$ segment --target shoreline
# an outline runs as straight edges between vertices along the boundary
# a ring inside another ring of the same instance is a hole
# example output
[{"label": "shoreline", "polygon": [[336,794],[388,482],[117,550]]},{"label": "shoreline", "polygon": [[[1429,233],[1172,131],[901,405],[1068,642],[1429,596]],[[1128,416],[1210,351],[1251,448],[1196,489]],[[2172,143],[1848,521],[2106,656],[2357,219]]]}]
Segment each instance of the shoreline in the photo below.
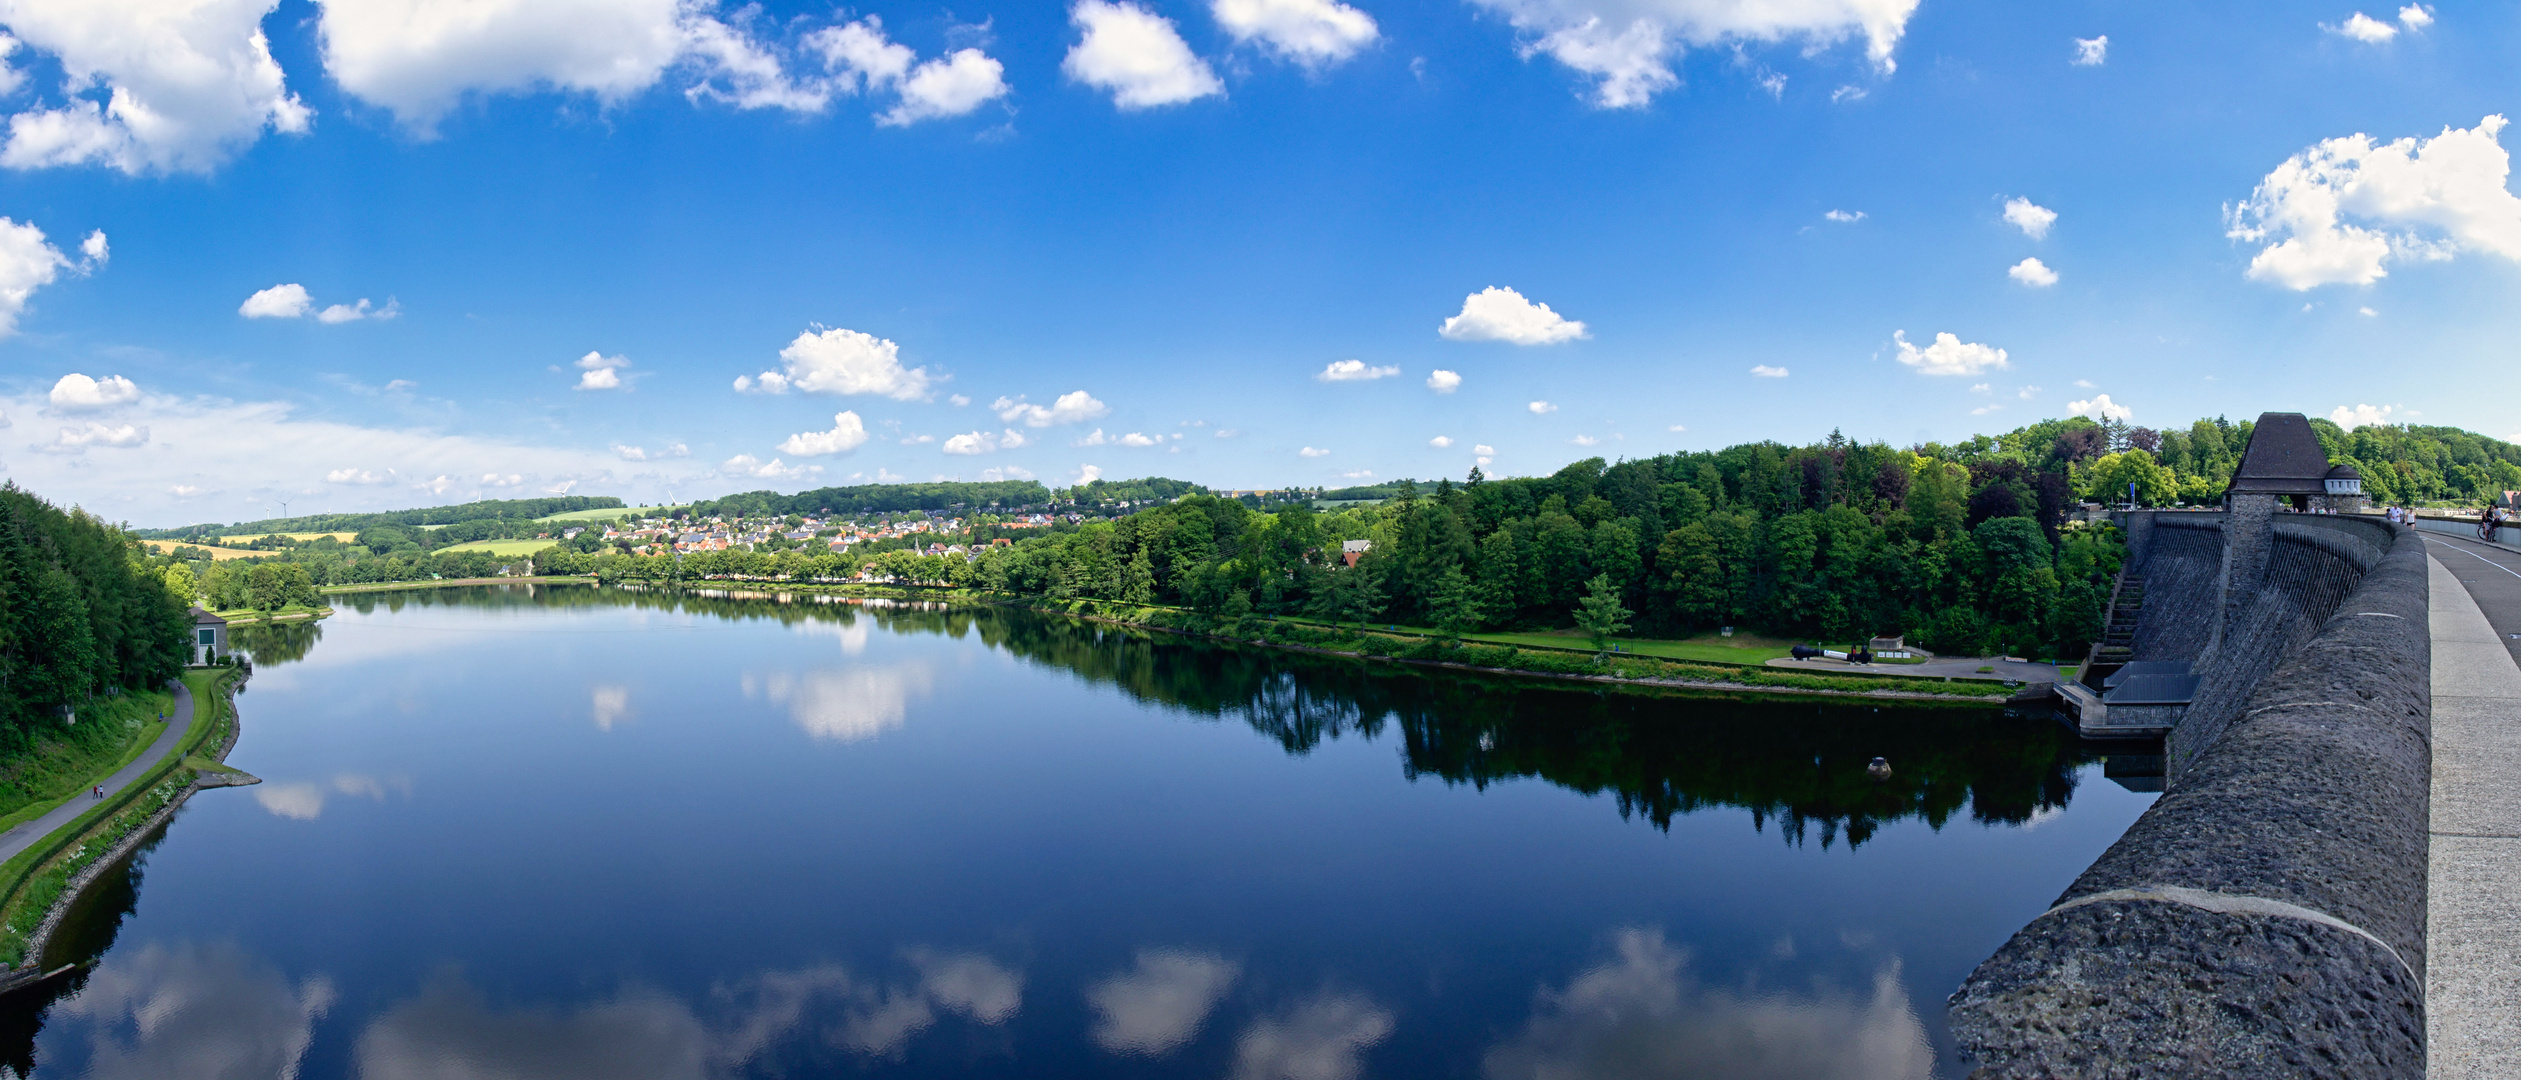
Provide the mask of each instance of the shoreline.
[{"label": "shoreline", "polygon": [[538,575],[532,576],[442,579],[321,586],[317,591],[322,595],[328,596],[376,592],[481,585],[538,584],[600,584],[596,577],[583,575]]},{"label": "shoreline", "polygon": [[[44,953],[88,889],[158,836],[194,793],[210,788],[254,784],[261,780],[237,770],[207,771],[188,763],[197,759],[220,765],[237,741],[242,727],[233,701],[239,678],[225,676],[215,679],[206,697],[215,697],[220,712],[203,735],[206,741],[186,751],[179,743],[165,771],[128,789],[123,806],[94,820],[68,838],[54,854],[28,869],[10,891],[22,890],[65,860],[83,854],[78,840],[124,826],[110,846],[70,874],[22,942],[16,966],[0,970],[0,994],[38,984],[80,965],[73,963],[43,968]],[[164,790],[166,800],[141,820],[124,825],[124,819],[138,803]],[[191,773],[179,785],[174,781],[177,772]],[[196,710],[211,704],[197,699]]]},{"label": "shoreline", "polygon": [[[1036,598],[985,594],[980,591],[893,585],[703,581],[664,587],[647,581],[614,584],[646,591],[713,591],[775,599],[782,594],[825,594],[868,598],[1019,607],[1039,613],[1240,645],[1475,672],[1497,676],[1583,682],[1655,690],[1804,697],[1828,697],[1998,706],[2042,696],[2025,687],[2005,693],[1949,693],[1892,687],[1834,689],[1716,679],[1657,678],[1499,667],[1426,657],[1386,655],[1231,635],[1140,621],[1094,611],[1070,611]],[[1921,684],[1938,682],[1997,687],[2001,680],[1981,679],[1941,680],[1886,673],[1793,671],[1794,675],[1817,680],[1879,680]],[[1739,669],[1747,673],[1781,670],[1763,665],[1736,665],[1715,661],[1677,660],[1634,654],[1615,654],[1619,663]],[[1581,648],[1465,642],[1467,646],[1579,656],[1602,655]],[[1424,635],[1353,631],[1383,637],[1437,640]],[[1312,623],[1276,624],[1272,624],[1316,628]],[[1078,601],[1087,605],[1104,605],[1102,601]],[[1344,626],[1317,629],[1345,631]]]}]

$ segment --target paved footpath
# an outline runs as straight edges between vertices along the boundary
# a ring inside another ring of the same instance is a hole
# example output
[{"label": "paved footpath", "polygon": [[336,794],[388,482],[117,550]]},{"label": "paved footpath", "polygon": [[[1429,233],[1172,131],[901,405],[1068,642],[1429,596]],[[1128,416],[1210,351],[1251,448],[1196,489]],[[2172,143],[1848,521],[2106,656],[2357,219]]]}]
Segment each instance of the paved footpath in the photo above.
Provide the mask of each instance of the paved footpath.
[{"label": "paved footpath", "polygon": [[2521,552],[2429,534],[2433,716],[2433,756],[2427,948],[2428,1076],[2503,1080],[2521,1076]]},{"label": "paved footpath", "polygon": [[[193,700],[184,684],[179,681],[172,684],[173,702],[172,717],[146,751],[102,782],[109,794],[121,792],[124,788],[138,781],[176,749],[193,718]],[[0,836],[0,862],[13,857],[47,837],[96,805],[97,800],[79,793],[39,818],[19,826]]]}]

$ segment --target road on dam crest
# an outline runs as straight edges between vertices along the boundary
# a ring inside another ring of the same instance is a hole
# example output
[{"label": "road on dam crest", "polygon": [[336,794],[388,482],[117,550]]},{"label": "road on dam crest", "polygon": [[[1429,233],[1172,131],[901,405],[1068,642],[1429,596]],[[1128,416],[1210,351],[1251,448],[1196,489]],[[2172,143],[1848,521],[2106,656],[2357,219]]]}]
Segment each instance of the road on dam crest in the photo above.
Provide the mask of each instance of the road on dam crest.
[{"label": "road on dam crest", "polygon": [[2439,1078],[2504,1078],[2521,1076],[2521,553],[2455,538],[2425,536],[2432,559],[2433,750],[2427,951],[2428,1074]]}]

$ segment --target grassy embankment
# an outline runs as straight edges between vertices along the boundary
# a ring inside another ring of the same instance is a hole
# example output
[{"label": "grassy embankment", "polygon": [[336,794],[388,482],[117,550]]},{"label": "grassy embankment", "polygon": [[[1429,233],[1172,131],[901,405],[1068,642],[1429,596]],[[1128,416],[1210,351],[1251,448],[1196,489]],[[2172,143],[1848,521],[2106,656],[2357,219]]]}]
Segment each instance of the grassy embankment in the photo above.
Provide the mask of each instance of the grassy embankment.
[{"label": "grassy embankment", "polygon": [[[190,669],[183,675],[195,706],[191,725],[168,757],[130,784],[99,801],[67,826],[0,865],[0,963],[22,963],[27,936],[39,926],[72,878],[145,823],[189,786],[199,750],[224,739],[233,721],[222,684],[237,673],[233,668]],[[19,822],[41,815],[63,800],[52,798],[33,803],[10,817]],[[100,769],[82,780],[70,797],[75,799],[109,769]],[[137,757],[151,740],[143,739],[121,759],[122,765]]]},{"label": "grassy embankment", "polygon": [[328,606],[315,607],[293,604],[276,610],[267,612],[260,609],[239,609],[213,612],[231,624],[248,624],[262,622],[296,621],[329,617],[334,611]]},{"label": "grassy embankment", "polygon": [[0,834],[38,816],[74,793],[84,792],[97,781],[141,755],[157,732],[153,720],[170,709],[171,695],[162,691],[124,693],[79,715],[79,722],[60,733],[39,738],[34,744],[0,762]]},{"label": "grassy embankment", "polygon": [[[1980,699],[2009,697],[2012,690],[2001,682],[1787,671],[1759,666],[1770,652],[1766,645],[1746,644],[1740,652],[1760,659],[1697,660],[1688,653],[1704,655],[1734,647],[1700,642],[1640,642],[1664,647],[1674,659],[1638,652],[1596,653],[1582,637],[1578,646],[1487,643],[1467,637],[1457,642],[1440,635],[1335,626],[1307,620],[1254,618],[1226,620],[1180,609],[1076,601],[1063,604],[1037,602],[1038,609],[1174,632],[1212,636],[1234,641],[1353,654],[1374,659],[1451,664],[1509,673],[1606,679],[1643,685],[1691,685],[1796,693],[1903,694]],[[1538,634],[1525,636],[1560,642],[1571,640],[1555,634]]]}]

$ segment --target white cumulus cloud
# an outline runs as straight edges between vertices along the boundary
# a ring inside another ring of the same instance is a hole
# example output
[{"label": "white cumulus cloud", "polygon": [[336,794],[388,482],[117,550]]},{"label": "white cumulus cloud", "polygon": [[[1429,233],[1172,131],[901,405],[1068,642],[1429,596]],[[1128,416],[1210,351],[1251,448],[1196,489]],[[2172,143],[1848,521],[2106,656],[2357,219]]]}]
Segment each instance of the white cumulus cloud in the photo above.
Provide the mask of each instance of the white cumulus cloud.
[{"label": "white cumulus cloud", "polygon": [[2399,21],[2410,30],[2421,30],[2431,25],[2435,20],[2430,9],[2420,4],[2411,4],[2401,8],[2398,13]]},{"label": "white cumulus cloud", "polygon": [[49,403],[54,410],[65,412],[80,412],[101,410],[131,403],[140,399],[140,390],[133,381],[115,374],[98,380],[76,372],[63,375],[50,390]]},{"label": "white cumulus cloud", "polygon": [[2043,288],[2054,285],[2059,279],[2057,273],[2035,257],[2028,257],[2006,271],[2010,278],[2025,285],[2037,288]]},{"label": "white cumulus cloud", "polygon": [[[35,291],[56,281],[60,270],[71,265],[65,256],[48,242],[45,234],[37,226],[0,217],[0,339],[15,334],[17,320]],[[101,251],[101,236],[99,232],[97,242]]]},{"label": "white cumulus cloud", "polygon": [[2123,421],[2132,417],[2132,411],[2127,407],[2113,402],[2108,394],[2095,394],[2093,399],[2069,402],[2068,409],[2070,414],[2086,416],[2097,421],[2106,419]]},{"label": "white cumulus cloud", "polygon": [[2336,408],[2329,414],[2329,418],[2344,430],[2351,431],[2359,427],[2390,424],[2394,407],[2359,404],[2350,407],[2342,405]]},{"label": "white cumulus cloud", "polygon": [[2397,260],[2439,261],[2473,249],[2521,261],[2521,201],[2506,188],[2511,162],[2497,139],[2507,120],[2492,114],[2470,129],[2446,128],[2432,139],[2409,137],[2380,145],[2364,134],[2329,139],[2294,155],[2269,174],[2244,202],[2228,212],[2230,239],[2267,244],[2251,261],[2246,276],[2302,291],[2324,284],[2369,284],[2387,275],[2386,263]]},{"label": "white cumulus cloud", "polygon": [[1786,367],[1760,364],[1752,367],[1748,372],[1755,377],[1764,378],[1789,378],[1790,372]]},{"label": "white cumulus cloud", "polygon": [[1107,406],[1082,389],[1058,396],[1049,407],[1027,403],[1022,395],[998,398],[991,406],[1002,421],[1010,424],[1020,422],[1026,426],[1037,428],[1076,423],[1101,417],[1110,411]]},{"label": "white cumulus cloud", "polygon": [[1894,341],[1898,350],[1897,361],[1926,375],[1949,376],[1977,376],[1989,370],[2001,370],[2009,367],[2007,350],[1978,343],[1965,343],[1949,332],[1938,333],[1933,343],[1922,349],[1905,340],[1903,331],[1895,331]]},{"label": "white cumulus cloud", "polygon": [[346,467],[328,471],[325,476],[325,482],[333,484],[374,486],[390,484],[395,481],[395,473],[390,469],[381,473],[352,467]]},{"label": "white cumulus cloud", "polygon": [[1218,24],[1240,43],[1256,45],[1289,60],[1311,68],[1343,61],[1378,38],[1377,23],[1363,11],[1335,0],[1214,0],[1211,11]]},{"label": "white cumulus cloud", "polygon": [[1536,415],[1546,415],[1558,411],[1558,406],[1543,400],[1535,400],[1527,404],[1527,410]]},{"label": "white cumulus cloud", "polygon": [[1315,458],[1329,455],[1331,450],[1306,446],[1299,450],[1300,457]]},{"label": "white cumulus cloud", "polygon": [[803,392],[839,395],[877,395],[905,401],[929,397],[931,383],[942,380],[930,375],[926,367],[906,368],[900,360],[897,343],[854,330],[834,328],[802,333],[780,352],[784,370],[736,378],[734,388],[740,392],[782,394],[792,388]]},{"label": "white cumulus cloud", "polygon": [[925,120],[966,115],[990,101],[1006,96],[1011,91],[1004,79],[1004,64],[977,49],[963,48],[944,57],[923,62],[909,72],[899,83],[899,102],[878,120],[886,126],[903,126]]},{"label": "white cumulus cloud", "polygon": [[1035,479],[1035,474],[1019,466],[1007,465],[983,470],[979,475],[982,481],[995,482],[1010,480],[1028,480]]},{"label": "white cumulus cloud", "polygon": [[2322,28],[2331,33],[2369,44],[2384,43],[2394,38],[2399,32],[2399,28],[2381,20],[2374,19],[2358,11],[2340,24],[2332,25],[2323,24]]},{"label": "white cumulus cloud", "polygon": [[1207,63],[1192,52],[1170,20],[1127,0],[1081,0],[1070,9],[1071,22],[1081,31],[1081,38],[1067,53],[1061,68],[1070,79],[1112,94],[1115,105],[1127,111],[1182,103],[1224,93],[1224,85]]},{"label": "white cumulus cloud", "polygon": [[284,283],[255,292],[242,303],[238,310],[240,315],[247,318],[296,318],[304,316],[311,310],[313,301],[307,289],[296,283]]},{"label": "white cumulus cloud", "polygon": [[604,356],[598,351],[591,351],[575,362],[575,367],[581,370],[582,374],[574,389],[581,390],[603,390],[620,388],[623,384],[619,370],[630,366],[630,362],[623,356]]},{"label": "white cumulus cloud", "polygon": [[952,436],[946,439],[941,449],[944,453],[956,455],[979,455],[1007,449],[1015,449],[1027,445],[1028,439],[1020,432],[1012,428],[996,434],[978,431]]},{"label": "white cumulus cloud", "polygon": [[2074,38],[2075,54],[2072,63],[2076,66],[2102,66],[2106,61],[2109,40],[2106,34],[2087,39]]},{"label": "white cumulus cloud", "polygon": [[276,0],[150,0],[141,3],[94,0],[15,0],[0,8],[0,18],[23,43],[58,60],[62,77],[57,107],[34,105],[9,117],[7,142],[0,146],[0,164],[20,170],[97,163],[129,174],[210,171],[267,131],[303,133],[313,114],[284,84],[284,75],[271,53],[260,23],[276,7]]},{"label": "white cumulus cloud", "polygon": [[853,411],[843,411],[835,414],[833,427],[829,430],[793,434],[776,447],[781,453],[801,457],[822,456],[848,452],[865,443],[869,435],[860,417]]},{"label": "white cumulus cloud", "polygon": [[375,308],[369,299],[361,298],[353,304],[332,304],[316,314],[317,321],[330,325],[371,319],[390,320],[399,316],[399,304],[389,298],[388,304],[382,308]]},{"label": "white cumulus cloud", "polygon": [[1824,213],[1824,219],[1831,222],[1845,224],[1850,224],[1862,221],[1868,216],[1864,211],[1849,211],[1838,209],[1832,209]]},{"label": "white cumulus cloud", "polygon": [[55,443],[44,449],[65,452],[75,452],[91,447],[132,448],[143,445],[149,441],[149,428],[130,424],[110,425],[93,421],[80,426],[62,428]]},{"label": "white cumulus cloud", "polygon": [[1399,375],[1401,369],[1396,366],[1371,366],[1358,359],[1348,359],[1329,363],[1324,370],[1314,376],[1317,380],[1326,382],[1341,381],[1368,381]]},{"label": "white cumulus cloud", "polygon": [[1885,75],[1896,67],[1892,55],[1919,0],[1474,0],[1504,16],[1526,37],[1519,50],[1526,58],[1543,53],[1596,81],[1591,100],[1602,108],[1643,107],[1658,93],[1678,85],[1672,66],[1686,49],[1797,41],[1810,51],[1852,38],[1862,38],[1868,59]]},{"label": "white cumulus cloud", "polygon": [[722,463],[718,470],[720,476],[737,479],[787,479],[801,477],[821,472],[821,466],[787,466],[780,458],[764,463],[754,455],[739,454]]},{"label": "white cumulus cloud", "polygon": [[1429,446],[1440,449],[1449,448],[1455,441],[1448,436],[1439,435],[1429,440]]},{"label": "white cumulus cloud", "polygon": [[1450,394],[1459,389],[1463,381],[1462,377],[1459,373],[1445,369],[1434,369],[1424,384],[1431,390],[1439,394]]},{"label": "white cumulus cloud", "polygon": [[1439,327],[1440,336],[1457,341],[1504,341],[1519,345],[1549,344],[1587,337],[1585,323],[1562,318],[1546,304],[1530,301],[1513,289],[1493,286],[1466,297],[1460,313],[1445,320]]},{"label": "white cumulus cloud", "polygon": [[467,97],[549,90],[590,96],[614,104],[655,86],[676,64],[686,64],[698,75],[690,96],[718,99],[744,108],[774,107],[814,113],[823,109],[831,92],[820,84],[792,78],[769,48],[736,26],[713,18],[710,4],[667,0],[364,0],[323,4],[319,30],[326,70],[347,92],[390,110],[408,127],[425,133]]},{"label": "white cumulus cloud", "polygon": [[2055,211],[2038,205],[2023,197],[2015,197],[2005,203],[2003,209],[2003,220],[2018,227],[2027,236],[2033,239],[2042,239],[2059,216]]}]

